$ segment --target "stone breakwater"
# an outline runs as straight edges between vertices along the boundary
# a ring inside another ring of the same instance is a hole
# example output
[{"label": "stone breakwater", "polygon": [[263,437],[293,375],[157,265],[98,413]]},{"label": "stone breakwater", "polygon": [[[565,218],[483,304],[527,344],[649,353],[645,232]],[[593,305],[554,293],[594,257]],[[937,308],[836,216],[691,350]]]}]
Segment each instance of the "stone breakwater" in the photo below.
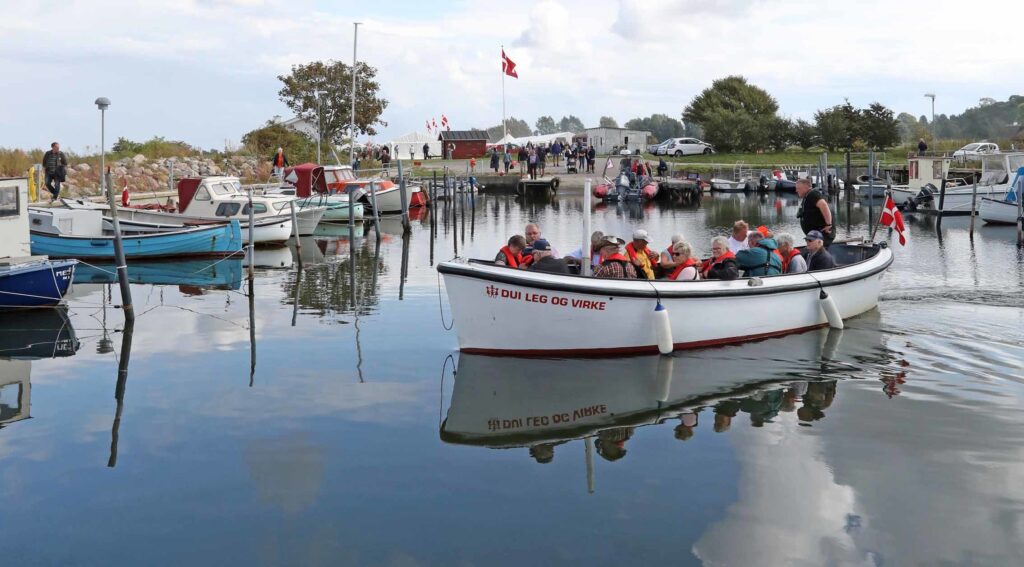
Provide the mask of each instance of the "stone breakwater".
[{"label": "stone breakwater", "polygon": [[[123,158],[109,163],[114,187],[119,189],[127,185],[131,192],[150,192],[163,191],[172,189],[168,183],[172,166],[175,180],[191,176],[220,175],[237,176],[248,182],[266,181],[270,171],[269,163],[260,164],[256,157],[238,156],[217,159],[202,157],[191,157],[167,159],[148,159],[140,154],[130,158]],[[70,197],[83,197],[99,194],[99,167],[84,162],[76,163],[70,159],[66,181],[62,188],[62,193]]]}]

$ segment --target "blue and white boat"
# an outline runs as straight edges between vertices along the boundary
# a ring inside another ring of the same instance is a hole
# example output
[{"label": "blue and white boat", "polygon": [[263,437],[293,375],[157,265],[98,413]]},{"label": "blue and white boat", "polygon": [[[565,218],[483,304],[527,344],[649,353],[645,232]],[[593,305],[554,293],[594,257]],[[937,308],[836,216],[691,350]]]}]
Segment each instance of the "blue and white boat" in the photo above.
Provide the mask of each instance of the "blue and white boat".
[{"label": "blue and white boat", "polygon": [[[102,212],[98,210],[50,208],[34,208],[30,210],[31,227],[31,249],[33,254],[64,258],[93,259],[112,259],[114,255],[114,236],[104,229]],[[239,221],[232,219],[226,223],[177,229],[159,232],[122,236],[125,257],[129,259],[184,257],[223,257],[241,253],[243,241]]]},{"label": "blue and white boat", "polygon": [[0,182],[0,309],[16,309],[53,306],[60,303],[71,284],[76,264],[76,260],[51,261],[44,256],[32,256],[29,241],[29,225],[26,205],[28,201],[27,178],[2,178]]}]

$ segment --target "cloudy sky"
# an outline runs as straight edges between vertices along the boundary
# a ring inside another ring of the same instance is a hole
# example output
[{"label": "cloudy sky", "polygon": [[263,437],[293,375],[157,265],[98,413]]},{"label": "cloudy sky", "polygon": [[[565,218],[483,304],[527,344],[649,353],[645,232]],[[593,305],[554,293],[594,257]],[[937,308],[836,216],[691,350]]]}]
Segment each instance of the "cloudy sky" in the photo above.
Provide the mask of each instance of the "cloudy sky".
[{"label": "cloudy sky", "polygon": [[0,0],[5,15],[0,21],[0,133],[0,147],[45,147],[53,139],[76,151],[94,151],[99,139],[99,116],[91,101],[105,95],[114,103],[108,113],[108,140],[121,136],[139,140],[158,135],[206,147],[222,147],[276,115],[291,116],[278,98],[278,76],[295,65],[318,59],[352,60],[352,21],[360,21],[359,57],[379,69],[383,96],[391,102],[383,118],[389,123],[377,140],[423,128],[424,119],[447,114],[454,129],[499,124],[501,115],[500,45],[517,62],[520,78],[506,82],[508,113],[533,123],[538,115],[577,115],[590,126],[605,114],[622,121],[659,112],[678,117],[689,100],[716,77],[742,74],[777,97],[784,115],[806,117],[847,97],[858,106],[878,100],[899,112],[931,113],[925,92],[937,93],[936,113],[960,113],[983,97],[1003,98],[1024,92],[1023,55],[1006,21],[1021,10],[1016,1],[990,1],[976,6],[952,1],[893,1],[823,2],[804,0],[628,0],[484,2],[253,0],[175,0],[158,2],[109,0]]}]

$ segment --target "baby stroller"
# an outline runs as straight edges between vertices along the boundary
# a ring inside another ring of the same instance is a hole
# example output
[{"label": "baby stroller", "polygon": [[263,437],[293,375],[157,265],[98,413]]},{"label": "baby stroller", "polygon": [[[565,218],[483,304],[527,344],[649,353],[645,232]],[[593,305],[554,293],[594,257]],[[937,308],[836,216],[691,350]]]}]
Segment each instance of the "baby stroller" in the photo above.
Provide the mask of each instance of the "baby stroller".
[{"label": "baby stroller", "polygon": [[576,157],[572,155],[566,155],[566,174],[579,174],[578,166]]}]

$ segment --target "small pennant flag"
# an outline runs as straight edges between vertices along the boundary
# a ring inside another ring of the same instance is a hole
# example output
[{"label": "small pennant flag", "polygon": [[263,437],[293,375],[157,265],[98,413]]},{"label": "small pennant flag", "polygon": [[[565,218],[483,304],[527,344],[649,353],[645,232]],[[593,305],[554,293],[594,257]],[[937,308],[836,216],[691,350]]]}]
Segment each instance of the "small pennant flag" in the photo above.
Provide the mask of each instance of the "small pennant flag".
[{"label": "small pennant flag", "polygon": [[450,131],[450,125],[448,121],[448,120],[444,114],[442,114],[442,123],[441,121],[442,127],[443,127]]},{"label": "small pennant flag", "polygon": [[436,119],[432,119],[432,125],[435,130],[438,128],[436,121]]},{"label": "small pennant flag", "polygon": [[518,74],[516,70],[516,64],[512,60],[508,58],[503,49],[502,50],[502,69],[505,75],[510,76],[514,78],[518,78]]},{"label": "small pennant flag", "polygon": [[429,120],[427,120],[426,123],[426,128],[428,133],[431,133],[432,131],[431,125]]},{"label": "small pennant flag", "polygon": [[905,246],[906,240],[904,233],[905,229],[902,215],[896,206],[890,194],[887,194],[885,203],[884,203],[879,223],[894,229],[897,233],[899,238],[900,244]]}]

